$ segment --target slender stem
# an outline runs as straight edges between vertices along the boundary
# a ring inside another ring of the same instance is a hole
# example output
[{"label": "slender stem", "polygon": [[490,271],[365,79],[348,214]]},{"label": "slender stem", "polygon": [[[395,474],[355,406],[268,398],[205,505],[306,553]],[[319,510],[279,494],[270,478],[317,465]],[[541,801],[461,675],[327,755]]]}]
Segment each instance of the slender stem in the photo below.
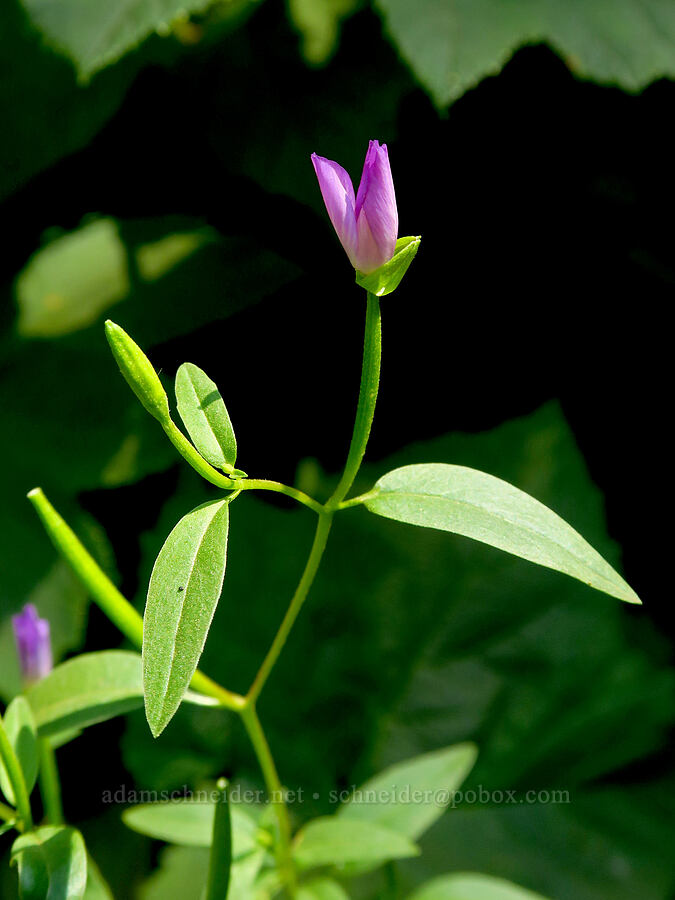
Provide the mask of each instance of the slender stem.
[{"label": "slender stem", "polygon": [[240,490],[264,490],[281,493],[299,502],[320,515],[323,511],[323,507],[320,503],[301,491],[293,487],[278,482],[265,479],[242,479],[231,482],[232,488]]},{"label": "slender stem", "polygon": [[282,786],[271,751],[257,714],[254,702],[250,702],[239,712],[262,771],[270,802],[275,809],[279,830],[279,839],[277,843],[277,855],[279,868],[291,897],[295,897],[297,881],[291,851],[291,826]]},{"label": "slender stem", "polygon": [[359,470],[366,448],[373,420],[379,387],[381,352],[381,321],[379,299],[368,291],[362,368],[359,397],[353,433],[343,474],[337,487],[327,504],[328,508],[337,509],[348,493]]},{"label": "slender stem", "polygon": [[[129,603],[91,556],[68,525],[51,504],[41,489],[36,487],[28,495],[53,543],[86,587],[93,599],[105,614],[130,641],[140,649],[143,641],[143,619],[136,609]],[[243,697],[222,687],[198,670],[194,675],[191,684],[194,689],[219,700],[222,705],[237,711],[244,703]]]},{"label": "slender stem", "polygon": [[4,727],[1,715],[0,717],[0,759],[4,765],[5,770],[12,788],[17,811],[21,820],[23,829],[30,830],[33,823],[30,802],[22,770]]},{"label": "slender stem", "polygon": [[342,510],[363,504],[369,499],[377,495],[379,491],[377,488],[373,488],[373,489],[363,494],[351,499],[342,501],[338,504],[337,509]]},{"label": "slender stem", "polygon": [[45,814],[50,824],[55,825],[63,824],[64,819],[62,805],[60,780],[54,750],[48,739],[41,737],[38,741],[40,762],[39,781]]},{"label": "slender stem", "polygon": [[256,702],[283,648],[311,587],[323,556],[332,523],[332,513],[324,512],[320,515],[317,525],[311,550],[302,575],[280,627],[247,695],[247,702]]},{"label": "slender stem", "polygon": [[160,423],[173,445],[188,463],[205,479],[218,487],[228,490],[233,490],[233,480],[221,473],[209,464],[199,453],[187,439],[171,419],[169,419]]}]

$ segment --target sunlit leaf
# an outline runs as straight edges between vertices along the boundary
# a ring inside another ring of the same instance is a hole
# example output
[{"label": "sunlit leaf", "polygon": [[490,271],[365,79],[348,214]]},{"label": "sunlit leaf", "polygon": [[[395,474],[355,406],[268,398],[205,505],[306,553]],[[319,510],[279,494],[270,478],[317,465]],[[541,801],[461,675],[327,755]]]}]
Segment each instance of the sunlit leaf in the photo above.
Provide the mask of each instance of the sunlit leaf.
[{"label": "sunlit leaf", "polygon": [[417,890],[410,896],[409,900],[544,900],[543,896],[504,880],[481,874],[465,873],[457,873],[438,877],[427,883]]},{"label": "sunlit leaf", "polygon": [[[30,794],[36,782],[38,771],[38,754],[36,726],[32,710],[25,698],[19,694],[9,705],[3,717],[3,721],[6,734],[13,748],[22,770],[28,793]],[[0,788],[11,805],[15,805],[14,795],[9,777],[0,760]]]},{"label": "sunlit leaf", "polygon": [[46,677],[27,689],[25,696],[31,707],[40,734],[44,736],[86,727],[142,706],[141,656],[131,651],[112,650],[83,654],[67,661],[58,666]]},{"label": "sunlit leaf", "polygon": [[478,540],[525,559],[567,574],[599,590],[631,603],[640,603],[638,596],[616,571],[569,525],[554,512],[527,494],[504,481],[484,472],[462,466],[434,463],[407,466],[394,470],[377,481],[374,495],[364,503],[371,512],[406,523],[448,531]]},{"label": "sunlit leaf", "polygon": [[237,447],[233,426],[223,400],[215,383],[198,367],[190,363],[183,363],[177,371],[175,387],[178,411],[195,446],[200,453],[211,465],[231,471],[236,461]]},{"label": "sunlit leaf", "polygon": [[216,500],[199,506],[181,519],[168,537],[157,558],[150,581],[144,619],[143,660],[143,678],[146,714],[152,733],[158,736],[173,716],[185,693],[199,661],[222,588],[225,570],[229,521],[228,500]]}]

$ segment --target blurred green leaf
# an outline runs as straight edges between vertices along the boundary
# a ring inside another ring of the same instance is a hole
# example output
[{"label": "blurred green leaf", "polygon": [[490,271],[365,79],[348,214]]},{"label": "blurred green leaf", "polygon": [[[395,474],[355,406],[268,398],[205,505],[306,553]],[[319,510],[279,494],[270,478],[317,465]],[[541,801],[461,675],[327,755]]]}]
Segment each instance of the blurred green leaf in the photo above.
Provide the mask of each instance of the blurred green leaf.
[{"label": "blurred green leaf", "polygon": [[337,48],[341,21],[353,13],[362,5],[362,0],[288,0],[288,12],[293,24],[302,37],[302,53],[307,63],[314,66],[321,66],[328,62]]},{"label": "blurred green leaf", "polygon": [[[199,847],[210,847],[212,842],[215,806],[213,802],[201,802],[185,800],[168,803],[158,803],[133,806],[123,812],[122,817],[125,824],[130,828],[142,834],[174,844]],[[231,804],[233,855],[235,859],[245,855],[256,848],[257,824],[247,813],[236,804]]]},{"label": "blurred green leaf", "polygon": [[345,891],[336,881],[328,878],[320,878],[300,885],[297,892],[297,896],[298,900],[349,900],[348,894]]},{"label": "blurred green leaf", "polygon": [[364,863],[381,864],[388,861],[418,855],[419,849],[403,835],[372,822],[331,817],[323,817],[311,821],[300,830],[294,840],[293,852],[297,864],[304,869],[329,865],[342,865],[350,863]]},{"label": "blurred green leaf", "polygon": [[402,467],[390,472],[377,481],[373,497],[365,501],[366,507],[373,513],[406,523],[448,531],[478,540],[525,559],[567,574],[605,593],[632,603],[640,602],[634,591],[570,525],[540,502],[512,485],[487,473],[466,467],[440,463],[429,463]]},{"label": "blurred green leaf", "polygon": [[26,690],[25,695],[32,709],[40,734],[46,736],[76,728],[83,728],[139,707],[142,703],[141,658],[139,654],[128,651],[109,650],[83,654],[67,661],[56,667],[49,675]]},{"label": "blurred green leaf", "polygon": [[23,0],[23,4],[37,27],[43,32],[45,39],[52,47],[68,56],[74,63],[82,81],[86,83],[96,71],[116,61],[154,32],[164,35],[169,34],[172,22],[207,8],[213,0],[125,0],[119,5],[93,4],[85,0]]},{"label": "blurred green leaf", "polygon": [[87,879],[84,900],[114,900],[112,892],[110,888],[106,882],[95,861],[88,853],[87,856]]},{"label": "blurred green leaf", "polygon": [[675,9],[665,0],[616,0],[609,15],[603,0],[573,0],[563,3],[551,3],[546,0],[526,0],[516,3],[505,3],[501,0],[421,0],[413,5],[405,0],[376,0],[388,33],[415,74],[440,108],[446,106],[485,77],[497,74],[517,48],[527,44],[546,42],[559,53],[575,74],[605,84],[616,85],[635,92],[656,79],[675,75]]},{"label": "blurred green leaf", "polygon": [[183,517],[169,535],[159,554],[150,579],[144,619],[143,652],[143,681],[146,715],[153,735],[157,737],[170,721],[181,702],[199,661],[222,589],[226,563],[229,522],[229,501],[217,500],[199,506]]},{"label": "blurred green leaf", "polygon": [[58,238],[36,253],[18,277],[16,284],[16,293],[19,310],[17,330],[23,337],[50,337],[68,333],[91,325],[103,313],[126,296],[129,290],[129,279],[126,250],[120,239],[115,221],[111,219],[97,219],[75,231]]},{"label": "blurred green leaf", "polygon": [[[119,106],[135,73],[135,64],[117,67],[114,71],[104,73],[85,89],[78,85],[71,64],[45,48],[41,35],[33,26],[19,0],[4,0],[2,8],[2,27],[0,31],[0,58],[12,77],[0,79],[0,114],[3,124],[3,140],[0,146],[0,198],[10,194],[35,174],[65,155],[85,146]],[[36,127],[38,122],[47,131],[43,134]]]},{"label": "blurred green leaf", "polygon": [[503,880],[480,874],[466,873],[457,873],[438,877],[425,884],[411,895],[409,900],[543,900],[542,896]]},{"label": "blurred green leaf", "polygon": [[[39,760],[38,754],[36,724],[30,707],[23,696],[19,695],[13,699],[7,708],[3,717],[4,728],[22,770],[28,794],[30,794],[37,780]],[[15,806],[14,793],[8,776],[4,766],[0,760],[0,788],[11,805]]]},{"label": "blurred green leaf", "polygon": [[62,826],[45,826],[18,836],[12,847],[11,862],[19,867],[19,893],[21,900],[75,900],[84,896],[87,877],[87,859],[85,846],[81,834],[73,828]]},{"label": "blurred green leaf", "polygon": [[412,840],[417,840],[443,813],[453,793],[462,783],[475,762],[477,749],[474,745],[465,744],[434,751],[394,765],[379,773],[358,788],[350,800],[339,808],[337,815],[343,819],[365,821],[380,825],[397,832]]},{"label": "blurred green leaf", "polygon": [[179,367],[176,377],[175,387],[178,410],[185,426],[197,450],[210,464],[218,468],[231,470],[236,461],[237,447],[234,431],[230,418],[217,386],[200,368],[190,363],[184,363]]}]

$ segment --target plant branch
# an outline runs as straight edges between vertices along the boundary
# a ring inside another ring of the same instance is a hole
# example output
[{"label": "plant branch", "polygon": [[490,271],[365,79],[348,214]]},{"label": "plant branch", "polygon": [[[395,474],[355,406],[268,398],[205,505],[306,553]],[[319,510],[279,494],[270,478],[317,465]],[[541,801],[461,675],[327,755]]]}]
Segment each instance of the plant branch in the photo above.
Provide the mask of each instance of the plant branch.
[{"label": "plant branch", "polygon": [[39,777],[40,791],[46,816],[50,824],[55,825],[63,824],[64,819],[62,806],[60,780],[53,747],[47,738],[38,738],[40,762]]}]

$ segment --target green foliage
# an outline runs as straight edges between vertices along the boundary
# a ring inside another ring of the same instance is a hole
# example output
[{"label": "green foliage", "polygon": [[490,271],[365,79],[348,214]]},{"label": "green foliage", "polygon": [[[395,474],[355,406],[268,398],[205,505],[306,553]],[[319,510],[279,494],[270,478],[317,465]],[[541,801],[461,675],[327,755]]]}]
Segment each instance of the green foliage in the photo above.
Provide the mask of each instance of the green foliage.
[{"label": "green foliage", "polygon": [[[633,628],[632,609],[560,575],[473,541],[460,541],[433,529],[403,527],[356,508],[337,517],[322,570],[259,707],[287,787],[307,789],[306,802],[292,810],[300,818],[336,811],[329,792],[345,784],[360,783],[386,766],[469,739],[480,745],[480,756],[465,788],[569,789],[574,801],[567,805],[474,806],[449,810],[423,838],[423,856],[401,866],[411,887],[451,867],[489,872],[552,896],[580,900],[603,900],[603,880],[621,900],[637,895],[662,900],[658,890],[675,871],[666,863],[667,817],[651,823],[647,803],[625,787],[614,790],[614,806],[591,789],[594,779],[610,782],[620,767],[663,748],[675,711],[674,682],[654,633]],[[236,524],[229,537],[228,606],[217,610],[201,666],[235,691],[247,689],[297,579],[312,537],[312,517],[304,510],[284,511],[245,493],[236,500]],[[606,534],[603,497],[593,483],[560,409],[553,403],[525,417],[478,435],[455,434],[415,445],[364,468],[354,490],[366,492],[384,471],[434,458],[480,468],[519,485],[571,521],[614,567],[619,563],[618,549]],[[131,717],[123,747],[125,761],[143,787],[168,790],[220,772],[225,754],[236,772],[259,777],[240,732],[227,717],[184,705],[160,741],[153,742],[140,718]],[[185,507],[206,501],[211,491],[186,473],[153,529],[144,536],[141,584],[146,582],[162,539]],[[599,854],[587,871],[580,868],[580,854],[565,843],[568,828],[576,848],[599,842]],[[621,836],[631,802],[645,810],[635,821],[632,844]],[[334,484],[324,477],[316,487],[316,496],[328,496]],[[531,851],[531,835],[538,834],[541,853]],[[613,866],[613,853],[623,860],[620,871]],[[287,740],[295,732],[305,735],[303,742]],[[596,802],[602,825],[591,816]]]},{"label": "green foliage", "polygon": [[18,867],[19,877],[19,895],[22,900],[75,900],[84,896],[87,878],[87,859],[85,846],[81,834],[76,829],[62,826],[44,826],[17,837],[13,845],[11,859]]},{"label": "green foliage", "polygon": [[609,16],[602,0],[575,0],[565,3],[550,3],[545,0],[525,0],[516,4],[494,0],[423,0],[413,6],[404,0],[376,0],[389,34],[421,83],[440,107],[446,106],[486,76],[497,74],[516,49],[526,44],[548,42],[562,57],[577,75],[607,84],[617,84],[629,90],[640,90],[655,78],[675,75],[675,15],[670,5],[662,0],[619,0]]},{"label": "green foliage", "polygon": [[127,651],[110,650],[80,655],[59,665],[47,676],[27,689],[25,696],[31,708],[41,736],[47,736],[74,729],[80,729],[136,708],[142,704],[141,659],[139,654]]},{"label": "green foliage", "polygon": [[340,866],[351,863],[363,863],[378,865],[389,861],[418,855],[419,849],[402,834],[372,822],[346,818],[320,817],[311,821],[298,832],[294,842],[294,856],[299,867],[305,869],[330,865]]},{"label": "green foliage", "polygon": [[474,764],[477,752],[473,745],[465,744],[438,750],[392,766],[377,774],[360,787],[350,801],[338,810],[338,816],[343,819],[365,821],[380,825],[399,833],[412,840],[417,840],[443,813],[454,792],[459,788]]},{"label": "green foliage", "polygon": [[178,708],[198,664],[221,592],[225,571],[229,522],[229,500],[217,500],[201,505],[182,518],[168,537],[156,561],[150,581],[144,619],[143,654],[143,678],[146,714],[152,733],[156,737],[162,732]]},{"label": "green foliage", "polygon": [[334,880],[326,878],[320,878],[303,884],[299,888],[297,894],[298,900],[348,900],[348,895],[342,887]]},{"label": "green foliage", "polygon": [[189,14],[203,11],[213,0],[147,0],[127,0],[122,4],[93,4],[83,0],[61,0],[55,3],[48,0],[23,0],[24,5],[36,26],[42,31],[46,40],[51,46],[69,56],[75,65],[81,79],[84,83],[98,70],[116,61],[153,32],[168,35],[172,22]]},{"label": "green foliage", "polygon": [[[5,731],[16,756],[22,771],[28,794],[30,794],[37,780],[38,768],[38,755],[36,727],[31,708],[23,697],[17,696],[9,705],[3,717]],[[15,805],[15,799],[10,780],[0,759],[0,788],[11,805]]]},{"label": "green foliage", "polygon": [[424,885],[412,894],[409,900],[544,900],[540,895],[500,879],[478,874],[458,873],[450,875],[441,876]]},{"label": "green foliage", "polygon": [[[142,834],[177,845],[201,847],[210,847],[213,839],[215,803],[186,800],[168,803],[140,804],[125,810],[122,817],[128,827]],[[256,848],[257,823],[238,804],[231,804],[233,848],[232,853],[235,859],[246,855]]]},{"label": "green foliage", "polygon": [[422,238],[418,236],[400,237],[396,243],[396,250],[391,260],[370,274],[356,273],[356,283],[378,297],[384,296],[394,291],[400,283],[417,252]]},{"label": "green foliage", "polygon": [[185,426],[195,446],[202,456],[212,465],[231,473],[236,461],[237,445],[233,427],[227,410],[216,385],[201,369],[190,363],[183,363],[177,371],[175,388],[178,410]]},{"label": "green foliage", "polygon": [[215,810],[212,835],[212,844],[206,890],[206,900],[220,900],[227,895],[230,881],[232,862],[234,857],[233,836],[233,811],[230,803],[227,782],[222,778],[218,784],[219,797],[215,805]]},{"label": "green foliage", "polygon": [[364,502],[371,512],[403,522],[457,533],[483,542],[528,560],[565,573],[608,594],[632,603],[640,603],[639,599],[630,587],[575,530],[543,504],[511,485],[486,473],[465,467],[439,463],[401,467],[385,475],[376,483],[374,496]]}]

